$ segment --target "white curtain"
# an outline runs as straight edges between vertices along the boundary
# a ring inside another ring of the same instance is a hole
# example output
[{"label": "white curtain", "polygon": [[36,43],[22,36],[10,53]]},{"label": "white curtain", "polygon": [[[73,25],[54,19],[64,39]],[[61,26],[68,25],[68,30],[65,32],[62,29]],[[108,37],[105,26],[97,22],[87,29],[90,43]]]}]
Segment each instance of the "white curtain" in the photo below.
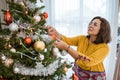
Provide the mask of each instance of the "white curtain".
[{"label": "white curtain", "polygon": [[[118,6],[119,0],[45,0],[46,10],[48,12],[49,16],[48,21],[47,23],[53,26],[61,33],[68,36],[72,36],[84,34],[87,34],[87,30],[88,24],[91,19],[96,16],[100,16],[104,17],[110,22],[111,28],[112,42],[109,44],[110,48],[109,56],[106,58],[104,64],[105,64],[105,68],[107,73],[107,80],[113,80],[115,66],[116,60],[116,50],[117,38],[118,20]],[[71,57],[70,59],[72,59]]]},{"label": "white curtain", "polygon": [[116,58],[117,51],[116,53],[117,48],[116,50],[117,46],[116,47],[117,43],[117,38],[118,24],[118,15],[119,11],[118,7],[119,3],[119,0],[107,0],[107,9],[106,16],[108,19],[110,23],[111,27],[112,42],[110,44],[110,54],[107,58],[106,63],[106,69],[108,74],[107,75],[107,80],[113,80],[114,73],[116,64],[116,60],[117,56]]}]

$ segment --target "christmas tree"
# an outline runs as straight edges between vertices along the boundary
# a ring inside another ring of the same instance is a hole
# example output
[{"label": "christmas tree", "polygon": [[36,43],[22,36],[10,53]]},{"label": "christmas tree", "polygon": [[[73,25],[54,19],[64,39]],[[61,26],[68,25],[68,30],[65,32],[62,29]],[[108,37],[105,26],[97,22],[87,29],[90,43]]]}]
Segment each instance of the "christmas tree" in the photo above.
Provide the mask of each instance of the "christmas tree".
[{"label": "christmas tree", "polygon": [[[0,75],[1,79],[0,80],[60,80],[64,79],[67,70],[71,67],[71,63],[67,61],[62,56],[67,53],[63,50],[60,50],[52,46],[52,44],[55,40],[57,38],[53,35],[48,35],[46,27],[46,20],[48,17],[48,13],[43,10],[45,7],[42,0],[40,0],[40,6],[36,6],[37,1],[35,0],[13,0],[15,1],[6,0],[7,4],[9,5],[9,9],[5,10],[1,9],[4,14],[4,22],[0,20]],[[5,27],[1,26],[3,25],[7,26]]]}]

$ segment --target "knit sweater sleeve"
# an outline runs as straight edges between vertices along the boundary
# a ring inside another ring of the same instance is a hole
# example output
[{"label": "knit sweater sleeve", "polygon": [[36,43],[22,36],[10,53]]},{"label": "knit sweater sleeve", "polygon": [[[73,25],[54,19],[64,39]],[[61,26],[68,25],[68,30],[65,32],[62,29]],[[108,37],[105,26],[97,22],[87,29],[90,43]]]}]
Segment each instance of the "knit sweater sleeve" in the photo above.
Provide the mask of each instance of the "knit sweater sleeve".
[{"label": "knit sweater sleeve", "polygon": [[74,46],[78,46],[78,42],[81,40],[82,36],[71,37],[67,37],[63,35],[62,36],[62,40],[64,41],[69,45]]},{"label": "knit sweater sleeve", "polygon": [[76,62],[78,65],[87,66],[93,66],[98,64],[102,62],[103,62],[103,61],[108,54],[109,48],[108,46],[104,47],[101,47],[94,52],[90,55],[86,56],[88,55],[82,55],[84,54],[79,52],[80,55],[85,56],[88,58],[89,58],[90,61],[89,62],[87,61],[78,59]]}]

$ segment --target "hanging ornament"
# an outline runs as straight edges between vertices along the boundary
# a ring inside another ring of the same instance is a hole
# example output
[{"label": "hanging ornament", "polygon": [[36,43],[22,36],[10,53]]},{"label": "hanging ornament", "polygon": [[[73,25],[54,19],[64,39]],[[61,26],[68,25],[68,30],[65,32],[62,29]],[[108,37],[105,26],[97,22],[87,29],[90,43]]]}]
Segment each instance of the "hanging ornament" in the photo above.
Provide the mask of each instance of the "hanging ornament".
[{"label": "hanging ornament", "polygon": [[63,63],[61,64],[66,63],[66,59],[63,58],[63,60],[62,58],[60,62]]},{"label": "hanging ornament", "polygon": [[39,61],[44,60],[44,55],[40,54],[39,53],[38,59],[41,60]]},{"label": "hanging ornament", "polygon": [[9,26],[9,30],[13,32],[14,31],[18,31],[18,25],[16,23],[12,22]]},{"label": "hanging ornament", "polygon": [[10,59],[6,59],[4,62],[5,66],[8,67],[13,63],[13,59],[9,58]]},{"label": "hanging ornament", "polygon": [[15,48],[11,48],[10,51],[14,53],[16,52],[16,49]]},{"label": "hanging ornament", "polygon": [[68,53],[66,50],[62,50],[61,53],[62,56],[66,56]]},{"label": "hanging ornament", "polygon": [[39,22],[41,19],[41,18],[37,13],[36,16],[35,14],[33,18],[35,19],[35,22]]},{"label": "hanging ornament", "polygon": [[20,6],[24,6],[26,5],[22,2],[24,1],[19,1],[18,4],[22,5]]},{"label": "hanging ornament", "polygon": [[42,38],[44,42],[49,43],[53,40],[52,39],[49,35],[44,34],[40,36],[42,37],[40,38]]},{"label": "hanging ornament", "polygon": [[5,49],[11,49],[12,47],[13,46],[9,43],[6,43],[4,46]]},{"label": "hanging ornament", "polygon": [[72,61],[71,63],[67,58],[66,60],[66,64],[67,66],[71,66],[72,65]]},{"label": "hanging ornament", "polygon": [[17,73],[21,70],[19,68],[15,67],[14,70],[15,73]]},{"label": "hanging ornament", "polygon": [[7,78],[0,76],[0,80],[9,80]]},{"label": "hanging ornament", "polygon": [[30,24],[26,22],[24,23],[22,23],[21,26],[25,28],[29,28],[30,26]]},{"label": "hanging ornament", "polygon": [[44,12],[43,15],[43,19],[47,19],[48,17],[48,13]]},{"label": "hanging ornament", "polygon": [[35,41],[39,39],[38,35],[34,34],[32,36],[32,40]]},{"label": "hanging ornament", "polygon": [[50,34],[50,37],[54,40],[56,40],[56,36],[54,34]]},{"label": "hanging ornament", "polygon": [[11,49],[12,45],[8,44],[8,49]]},{"label": "hanging ornament", "polygon": [[1,56],[1,60],[4,61],[7,59],[5,55],[4,54]]},{"label": "hanging ornament", "polygon": [[6,36],[5,39],[7,41],[11,40],[10,39],[10,36]]},{"label": "hanging ornament", "polygon": [[58,48],[53,48],[53,55],[52,53],[53,57],[57,58],[62,56],[60,54],[60,53]]},{"label": "hanging ornament", "polygon": [[46,49],[45,47],[44,52],[47,52],[47,48]]},{"label": "hanging ornament", "polygon": [[45,46],[45,43],[42,41],[36,41],[34,44],[34,48],[36,51],[40,50],[44,50]]},{"label": "hanging ornament", "polygon": [[12,23],[12,17],[9,10],[8,9],[5,13],[5,14],[4,18],[7,24],[10,25],[8,24]]},{"label": "hanging ornament", "polygon": [[28,14],[28,8],[25,9],[25,14]]},{"label": "hanging ornament", "polygon": [[78,76],[75,74],[72,75],[72,80],[79,80]]},{"label": "hanging ornament", "polygon": [[32,38],[27,36],[27,38],[26,36],[24,40],[26,44],[30,45],[32,42]]},{"label": "hanging ornament", "polygon": [[68,70],[68,69],[65,65],[64,70],[65,74]]}]

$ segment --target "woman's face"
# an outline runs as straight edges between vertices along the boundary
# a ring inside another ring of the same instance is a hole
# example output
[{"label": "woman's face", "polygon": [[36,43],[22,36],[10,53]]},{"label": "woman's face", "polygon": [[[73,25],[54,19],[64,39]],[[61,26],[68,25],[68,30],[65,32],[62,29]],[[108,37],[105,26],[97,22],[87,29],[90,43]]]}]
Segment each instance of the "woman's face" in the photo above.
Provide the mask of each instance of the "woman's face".
[{"label": "woman's face", "polygon": [[97,36],[99,32],[100,28],[101,21],[99,19],[95,19],[89,24],[88,29],[88,34],[91,36]]}]

